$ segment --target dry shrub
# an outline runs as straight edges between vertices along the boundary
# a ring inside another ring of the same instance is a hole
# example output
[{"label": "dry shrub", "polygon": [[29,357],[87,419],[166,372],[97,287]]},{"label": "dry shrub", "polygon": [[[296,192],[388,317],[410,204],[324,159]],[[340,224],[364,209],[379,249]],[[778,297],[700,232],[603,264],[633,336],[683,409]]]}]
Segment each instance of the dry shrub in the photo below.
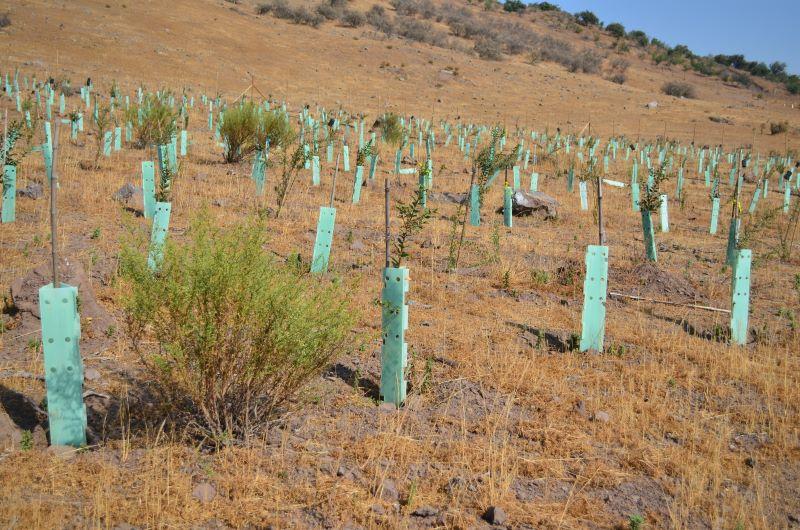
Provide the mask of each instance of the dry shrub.
[{"label": "dry shrub", "polygon": [[382,6],[375,4],[366,13],[365,17],[367,22],[377,30],[389,36],[393,35],[395,31],[395,25],[393,19]]},{"label": "dry shrub", "polygon": [[340,22],[345,26],[349,27],[356,28],[360,27],[364,25],[366,21],[365,15],[359,11],[351,10],[345,10],[340,18]]},{"label": "dry shrub", "polygon": [[664,84],[661,89],[664,94],[676,97],[688,98],[693,100],[696,96],[695,90],[693,86],[686,83],[672,81]]},{"label": "dry shrub", "polygon": [[502,51],[499,45],[494,41],[487,39],[481,39],[475,43],[474,50],[481,59],[498,61],[502,59]]},{"label": "dry shrub", "polygon": [[781,134],[788,131],[788,122],[784,121],[785,122],[770,122],[770,133],[773,135]]},{"label": "dry shrub", "polygon": [[192,428],[192,433],[209,438],[217,444],[250,437],[262,430],[271,417],[334,359],[349,350],[354,316],[339,288],[330,282],[321,282],[284,263],[279,263],[264,249],[266,228],[260,222],[246,222],[225,230],[213,226],[202,213],[192,224],[186,242],[166,244],[159,272],[150,271],[145,254],[130,246],[123,250],[121,262],[122,273],[129,294],[125,302],[128,328],[133,345],[163,397],[162,405],[178,425]]},{"label": "dry shrub", "polygon": [[316,28],[326,19],[318,13],[312,13],[307,7],[303,6],[294,7],[289,5],[285,0],[272,0],[271,2],[259,4],[257,10],[257,14],[271,14],[277,18],[290,21],[296,24],[307,25]]}]

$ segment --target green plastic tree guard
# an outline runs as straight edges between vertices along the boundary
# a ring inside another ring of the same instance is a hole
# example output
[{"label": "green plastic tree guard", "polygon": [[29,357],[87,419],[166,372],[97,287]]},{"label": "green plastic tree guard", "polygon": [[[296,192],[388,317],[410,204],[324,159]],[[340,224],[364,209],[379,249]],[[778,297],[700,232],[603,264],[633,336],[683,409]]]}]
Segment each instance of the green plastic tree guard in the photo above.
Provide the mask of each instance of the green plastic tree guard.
[{"label": "green plastic tree guard", "polygon": [[332,244],[335,223],[336,209],[332,207],[326,207],[322,206],[320,210],[314,247],[311,266],[311,273],[320,274],[327,272]]},{"label": "green plastic tree guard", "polygon": [[503,206],[504,226],[510,228],[511,228],[513,223],[512,208],[512,200],[513,192],[512,188],[506,185],[504,188],[504,208]]},{"label": "green plastic tree guard", "polygon": [[480,200],[479,187],[477,184],[473,184],[470,191],[470,226],[480,226]]},{"label": "green plastic tree guard", "polygon": [[518,166],[513,166],[513,189],[517,190],[521,188],[520,167]]},{"label": "green plastic tree guard", "polygon": [[188,131],[182,129],[180,139],[180,157],[187,157],[188,141]]},{"label": "green plastic tree guard", "polygon": [[319,156],[312,156],[312,162],[311,166],[312,172],[312,186],[319,186],[321,181],[320,180],[320,160]]},{"label": "green plastic tree guard", "polygon": [[588,194],[586,181],[581,180],[579,183],[579,189],[581,210],[588,210]]},{"label": "green plastic tree guard", "polygon": [[48,418],[51,445],[80,447],[86,445],[86,430],[87,422],[85,405],[83,401],[83,368],[79,350],[80,330],[80,319],[77,309],[77,288],[62,283],[60,288],[54,288],[51,283],[39,289],[39,304],[41,317]]},{"label": "green plastic tree guard", "polygon": [[15,208],[16,186],[16,166],[10,165],[5,165],[3,170],[2,191],[2,209],[0,215],[2,223],[10,223],[15,221]]},{"label": "green plastic tree guard", "polygon": [[567,192],[572,193],[574,189],[574,169],[570,168],[567,175]]},{"label": "green plastic tree guard", "polygon": [[586,248],[586,274],[584,282],[584,300],[582,316],[582,328],[580,344],[580,352],[593,351],[602,352],[603,348],[605,328],[607,286],[608,270],[608,246],[591,245]]},{"label": "green plastic tree guard", "polygon": [[537,192],[538,190],[538,186],[539,174],[536,172],[532,172],[530,182],[530,191],[533,192]]},{"label": "green plastic tree guard", "polygon": [[154,164],[152,161],[144,161],[141,163],[142,173],[143,207],[143,213],[145,218],[153,218],[155,211],[155,206],[156,202],[155,197]]},{"label": "green plastic tree guard", "polygon": [[103,150],[103,154],[107,157],[111,155],[112,153],[113,136],[111,131],[107,131],[104,133],[103,146],[104,144]]},{"label": "green plastic tree guard", "polygon": [[395,174],[400,174],[402,157],[402,151],[403,150],[399,149],[396,151],[395,164]]},{"label": "green plastic tree guard", "polygon": [[726,265],[734,266],[737,256],[738,226],[739,226],[737,218],[732,218],[729,227],[726,255]]},{"label": "green plastic tree guard", "polygon": [[380,395],[384,402],[392,403],[399,408],[406,399],[407,382],[405,378],[407,363],[407,346],[405,342],[405,332],[408,327],[408,307],[405,301],[405,296],[409,288],[409,270],[405,267],[385,268],[383,272],[382,309],[382,338],[381,361]]},{"label": "green plastic tree guard", "polygon": [[332,143],[328,143],[326,149],[326,160],[329,164],[333,162],[333,145]]},{"label": "green plastic tree guard", "polygon": [[718,223],[720,207],[720,197],[712,197],[712,207],[710,225],[710,234],[716,234],[718,229]]},{"label": "green plastic tree guard", "polygon": [[659,209],[660,215],[660,226],[661,232],[665,233],[669,232],[668,202],[668,195],[664,194],[660,196],[660,205]]},{"label": "green plastic tree guard", "polygon": [[787,183],[784,189],[783,214],[789,213],[790,204],[791,200],[791,186]]},{"label": "green plastic tree guard", "polygon": [[733,270],[732,293],[731,328],[731,339],[734,344],[741,345],[745,345],[748,340],[748,325],[750,290],[751,254],[751,250],[747,249],[740,249],[737,254],[736,260]]},{"label": "green plastic tree guard", "polygon": [[761,194],[761,188],[756,188],[752,199],[748,209],[748,213],[752,215],[755,211],[758,202]]},{"label": "green plastic tree guard", "polygon": [[345,144],[342,149],[343,171],[349,173],[350,171],[349,146]]},{"label": "green plastic tree guard", "polygon": [[654,231],[650,212],[646,210],[642,210],[641,212],[643,235],[647,259],[656,263],[657,259]]},{"label": "green plastic tree guard", "polygon": [[114,144],[113,149],[115,152],[121,150],[122,144],[122,128],[118,126],[114,130]]},{"label": "green plastic tree guard", "polygon": [[363,181],[363,166],[359,165],[356,168],[354,182],[354,186],[352,198],[352,203],[357,205],[360,201],[360,198]]},{"label": "green plastic tree guard", "polygon": [[156,202],[151,235],[151,240],[148,258],[148,267],[154,271],[159,267],[163,259],[163,249],[168,231],[171,209],[171,203],[167,202]]},{"label": "green plastic tree guard", "polygon": [[684,179],[684,169],[680,168],[678,171],[677,181],[676,194],[676,199],[680,200],[682,196],[683,191]]},{"label": "green plastic tree guard", "polygon": [[378,154],[374,154],[370,156],[370,165],[368,178],[370,182],[375,180],[377,163],[378,159]]},{"label": "green plastic tree guard", "polygon": [[264,151],[257,151],[253,162],[252,175],[256,188],[256,196],[263,196],[264,192],[264,187],[266,176],[266,165]]}]

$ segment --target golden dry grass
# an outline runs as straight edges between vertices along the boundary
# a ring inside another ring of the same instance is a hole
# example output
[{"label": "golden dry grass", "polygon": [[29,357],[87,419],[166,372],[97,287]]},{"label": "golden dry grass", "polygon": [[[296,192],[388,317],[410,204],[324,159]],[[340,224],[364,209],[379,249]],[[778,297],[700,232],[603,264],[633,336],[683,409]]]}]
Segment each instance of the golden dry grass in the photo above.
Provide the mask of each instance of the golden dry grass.
[{"label": "golden dry grass", "polygon": [[[638,512],[652,528],[787,528],[800,513],[798,422],[800,337],[780,310],[798,311],[800,293],[792,286],[799,259],[786,263],[767,257],[777,232],[771,227],[754,251],[751,327],[765,330],[766,339],[742,349],[687,333],[681,320],[703,332],[727,326],[726,315],[609,300],[606,338],[621,354],[586,355],[539,346],[514,324],[566,334],[580,332],[581,282],[562,287],[554,279],[557,267],[572,259],[582,264],[586,245],[596,242],[594,219],[545,164],[539,188],[562,202],[558,221],[514,218],[514,229],[503,229],[501,216],[491,213],[502,200],[498,185],[489,190],[483,227],[468,230],[461,274],[444,274],[453,204],[437,202],[438,215],[412,245],[409,342],[412,390],[407,407],[394,414],[379,409],[364,388],[379,377],[379,271],[382,264],[382,189],[366,187],[360,205],[350,205],[352,174],[342,176],[337,186],[337,223],[331,274],[343,278],[361,315],[365,349],[343,354],[342,365],[360,367],[362,382],[356,389],[337,377],[320,378],[288,417],[259,443],[208,453],[188,444],[178,433],[136,423],[126,409],[136,391],[137,363],[123,335],[104,351],[83,351],[85,366],[99,368],[104,378],[86,386],[107,393],[123,405],[106,441],[67,460],[40,449],[5,453],[0,461],[0,525],[19,528],[113,527],[124,522],[139,527],[415,527],[424,523],[410,512],[424,504],[438,508],[440,525],[458,528],[481,526],[480,515],[489,505],[503,506],[515,528],[610,528]],[[487,63],[446,50],[369,39],[356,30],[325,26],[318,31],[231,11],[230,3],[177,1],[165,6],[158,2],[113,3],[84,1],[55,6],[39,0],[12,7],[12,30],[0,37],[5,68],[20,65],[25,74],[63,73],[77,81],[89,75],[103,91],[115,78],[128,94],[143,80],[150,88],[192,86],[196,95],[219,88],[230,100],[247,85],[245,70],[254,70],[262,87],[297,106],[308,101],[371,113],[385,107],[416,115],[520,123],[539,129],[580,130],[591,116],[593,132],[637,134],[650,138],[662,133],[687,141],[696,122],[698,140],[716,144],[722,127],[708,121],[707,113],[731,116],[735,125],[725,127],[726,147],[750,142],[760,122],[793,116],[788,98],[769,95],[757,101],[750,93],[697,77],[700,100],[676,102],[656,93],[670,73],[636,62],[629,88],[566,72],[551,64]],[[109,198],[124,182],[138,183],[140,161],[149,154],[127,148],[102,162],[99,171],[81,171],[79,161],[89,159],[94,140],[91,130],[75,144],[61,141],[60,251],[113,278],[120,239],[131,232],[147,234],[148,224]],[[671,201],[671,232],[658,235],[660,268],[695,288],[710,305],[729,308],[729,271],[723,267],[727,229],[722,221],[717,236],[708,235],[709,193],[700,180],[689,180],[684,208]],[[190,123],[192,146],[174,190],[170,238],[179,238],[197,210],[221,198],[226,207],[210,207],[216,221],[226,225],[254,212],[256,203],[248,165],[225,166],[198,104]],[[18,200],[17,223],[0,226],[0,289],[47,259],[49,223],[46,200]],[[295,251],[310,257],[318,207],[329,199],[332,168],[324,164],[322,187],[314,188],[305,171],[281,219],[269,221],[270,249],[284,257]],[[606,189],[606,223],[610,249],[611,290],[631,292],[643,253],[639,216],[631,211],[628,190]],[[434,179],[434,191],[467,191],[464,157],[452,146],[437,146],[433,159],[448,168]],[[23,358],[0,356],[0,368],[41,372],[41,348],[34,343]],[[41,155],[24,159],[17,186],[44,179]],[[117,315],[121,286],[93,281],[100,302]],[[40,400],[45,388],[37,380],[5,378],[2,385]],[[430,77],[447,64],[457,64],[465,81],[436,88]],[[219,495],[205,505],[191,496],[199,482],[213,482]],[[406,65],[408,80],[400,83],[377,67],[382,61]],[[395,480],[403,502],[397,509],[381,495],[385,479]],[[0,336],[0,352],[29,341],[12,330]],[[783,149],[784,139],[756,135],[757,150]],[[627,164],[617,159],[609,177],[627,182]],[[773,178],[770,194],[758,210],[782,204]],[[269,173],[265,203],[273,207],[275,174]],[[666,102],[655,114],[640,108],[650,98]],[[552,279],[543,286],[531,277],[534,270],[545,270]],[[394,186],[395,198],[408,197],[412,185]],[[609,413],[608,423],[589,419],[599,410]],[[746,205],[755,188],[747,183],[743,195]],[[349,249],[355,239],[364,243],[365,250]],[[390,170],[384,159],[378,179]]]}]

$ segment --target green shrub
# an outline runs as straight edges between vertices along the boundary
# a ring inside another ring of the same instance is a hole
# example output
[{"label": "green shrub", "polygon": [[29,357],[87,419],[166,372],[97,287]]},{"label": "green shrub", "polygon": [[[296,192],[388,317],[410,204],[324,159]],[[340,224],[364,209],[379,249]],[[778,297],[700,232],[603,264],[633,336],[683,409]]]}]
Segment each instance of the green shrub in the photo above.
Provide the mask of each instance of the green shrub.
[{"label": "green shrub", "polygon": [[600,24],[599,18],[591,11],[586,10],[578,13],[574,15],[576,20],[580,25],[587,26],[596,26]]},{"label": "green shrub", "polygon": [[611,35],[617,38],[622,38],[626,36],[626,31],[624,27],[621,23],[611,23],[606,26],[606,31]]},{"label": "green shrub", "polygon": [[664,94],[676,97],[681,97],[691,99],[695,98],[696,96],[694,87],[686,83],[680,82],[668,82],[663,85],[661,90]]},{"label": "green shrub", "polygon": [[788,122],[784,121],[782,122],[770,122],[770,134],[775,135],[786,133],[788,129]]},{"label": "green shrub", "polygon": [[521,12],[525,10],[525,4],[520,0],[506,0],[503,6],[504,11],[509,12]]},{"label": "green shrub", "polygon": [[280,408],[338,355],[349,351],[354,314],[337,286],[300,273],[287,264],[277,262],[264,248],[265,227],[260,222],[246,222],[225,230],[211,226],[203,213],[191,225],[186,243],[167,242],[159,273],[149,271],[146,255],[130,245],[122,250],[121,269],[128,297],[125,301],[128,329],[133,345],[164,398],[162,404],[178,425],[190,428],[190,432],[217,441],[247,438],[258,433]]},{"label": "green shrub", "polygon": [[168,95],[163,94],[159,97],[154,94],[147,94],[140,105],[133,105],[128,108],[125,115],[126,121],[132,124],[135,140],[134,145],[138,148],[143,148],[155,145],[164,145],[170,142],[177,130],[177,114],[168,103]]},{"label": "green shrub", "polygon": [[253,102],[247,101],[227,110],[224,114],[220,128],[220,133],[227,146],[224,156],[227,163],[233,163],[238,162],[255,151],[263,149],[268,139],[271,148],[282,148],[294,141],[296,134],[284,113],[276,111],[263,111]]}]

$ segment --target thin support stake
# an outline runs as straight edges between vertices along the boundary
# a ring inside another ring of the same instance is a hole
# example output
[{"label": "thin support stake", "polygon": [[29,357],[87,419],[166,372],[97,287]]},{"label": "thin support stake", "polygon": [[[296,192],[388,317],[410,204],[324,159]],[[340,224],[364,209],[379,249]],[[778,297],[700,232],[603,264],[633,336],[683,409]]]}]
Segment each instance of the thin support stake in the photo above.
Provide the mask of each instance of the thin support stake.
[{"label": "thin support stake", "polygon": [[59,138],[59,121],[55,120],[52,151],[52,166],[50,184],[50,199],[51,243],[52,273],[53,273],[53,288],[59,288],[61,286],[58,274],[57,239],[57,197],[58,179],[57,164],[56,166]]}]

